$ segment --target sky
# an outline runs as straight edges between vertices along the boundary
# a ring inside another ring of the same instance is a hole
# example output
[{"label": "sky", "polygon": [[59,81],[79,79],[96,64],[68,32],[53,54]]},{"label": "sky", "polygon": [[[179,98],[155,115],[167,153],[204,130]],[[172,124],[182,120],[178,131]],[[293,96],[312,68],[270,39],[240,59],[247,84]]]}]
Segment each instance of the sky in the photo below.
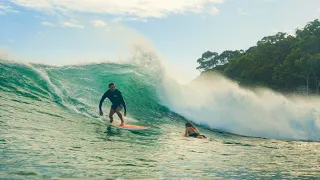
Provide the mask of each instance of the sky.
[{"label": "sky", "polygon": [[202,53],[209,50],[220,53],[226,50],[234,50],[247,49],[266,36],[273,35],[279,32],[286,32],[293,35],[296,28],[303,28],[307,23],[320,17],[320,0],[160,0],[44,0],[0,0],[0,58],[5,59],[11,59],[55,65],[109,61],[120,61],[129,57],[135,47],[140,47],[147,52],[155,52],[160,59],[189,76],[194,77],[199,74],[197,61]]}]

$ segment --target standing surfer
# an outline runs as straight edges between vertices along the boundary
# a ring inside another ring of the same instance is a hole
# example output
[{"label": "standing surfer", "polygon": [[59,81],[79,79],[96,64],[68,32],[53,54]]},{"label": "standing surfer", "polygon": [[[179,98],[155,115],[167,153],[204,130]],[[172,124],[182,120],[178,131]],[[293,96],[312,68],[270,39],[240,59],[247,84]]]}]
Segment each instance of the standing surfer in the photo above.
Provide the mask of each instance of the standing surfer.
[{"label": "standing surfer", "polygon": [[103,116],[102,105],[103,102],[107,97],[111,102],[112,103],[109,114],[110,123],[114,122],[113,121],[113,117],[114,113],[117,113],[118,117],[120,118],[121,122],[120,126],[122,126],[124,125],[124,121],[122,115],[120,111],[121,111],[122,107],[124,108],[124,116],[126,116],[126,105],[121,93],[117,88],[116,90],[116,85],[113,83],[108,84],[109,90],[106,91],[102,97],[99,105],[100,115]]}]

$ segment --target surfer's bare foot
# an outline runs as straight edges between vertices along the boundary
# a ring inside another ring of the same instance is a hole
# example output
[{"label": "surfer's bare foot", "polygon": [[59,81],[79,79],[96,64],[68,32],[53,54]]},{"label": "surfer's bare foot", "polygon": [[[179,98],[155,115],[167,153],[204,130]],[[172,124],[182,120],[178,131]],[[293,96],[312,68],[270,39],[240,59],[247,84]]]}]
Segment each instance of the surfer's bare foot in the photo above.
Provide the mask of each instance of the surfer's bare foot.
[{"label": "surfer's bare foot", "polygon": [[124,123],[121,123],[120,126],[124,126]]}]

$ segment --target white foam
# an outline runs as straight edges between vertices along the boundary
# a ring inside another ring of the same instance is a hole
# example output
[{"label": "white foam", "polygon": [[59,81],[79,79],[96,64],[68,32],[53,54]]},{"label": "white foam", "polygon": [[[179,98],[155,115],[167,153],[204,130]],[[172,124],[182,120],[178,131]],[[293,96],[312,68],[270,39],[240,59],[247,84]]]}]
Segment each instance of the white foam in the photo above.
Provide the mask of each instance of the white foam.
[{"label": "white foam", "polygon": [[311,140],[320,141],[320,121],[319,117],[320,107],[320,98],[312,97],[300,97],[298,96],[289,98],[282,95],[266,89],[260,89],[255,92],[241,88],[237,84],[217,75],[214,75],[206,78],[202,77],[188,85],[181,85],[167,77],[163,78],[162,87],[160,94],[163,103],[175,112],[180,114],[193,122],[207,126],[213,129],[217,129],[241,135],[270,138],[298,140]]}]

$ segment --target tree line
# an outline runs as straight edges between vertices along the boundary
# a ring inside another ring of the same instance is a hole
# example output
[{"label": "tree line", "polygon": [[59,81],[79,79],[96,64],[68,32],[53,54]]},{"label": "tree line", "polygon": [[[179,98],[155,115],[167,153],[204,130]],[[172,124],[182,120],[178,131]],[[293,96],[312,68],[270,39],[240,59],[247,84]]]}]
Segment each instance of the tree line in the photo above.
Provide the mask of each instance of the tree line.
[{"label": "tree line", "polygon": [[295,34],[291,35],[281,32],[274,35],[265,37],[256,43],[256,45],[246,50],[234,50],[236,51],[227,50],[221,53],[208,51],[203,53],[201,57],[197,61],[199,66],[196,68],[206,73],[214,71],[236,81],[241,85],[250,86],[266,86],[275,90],[289,92],[294,92],[298,91],[306,93],[312,93],[319,94],[320,90],[320,21],[317,19],[311,22],[310,22],[302,29],[296,29]]}]

